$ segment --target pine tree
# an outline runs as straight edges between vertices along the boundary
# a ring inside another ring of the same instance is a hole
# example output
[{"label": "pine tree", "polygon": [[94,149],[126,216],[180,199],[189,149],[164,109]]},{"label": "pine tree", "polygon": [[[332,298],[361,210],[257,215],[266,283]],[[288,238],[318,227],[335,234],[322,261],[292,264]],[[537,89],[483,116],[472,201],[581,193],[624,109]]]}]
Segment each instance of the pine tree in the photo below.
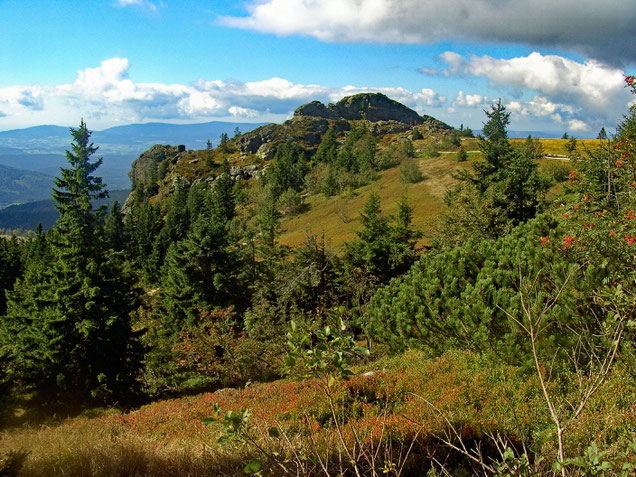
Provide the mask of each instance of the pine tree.
[{"label": "pine tree", "polygon": [[13,292],[8,295],[7,317],[0,330],[0,341],[8,350],[12,365],[12,374],[26,386],[39,391],[43,398],[72,400],[119,399],[134,391],[139,364],[139,356],[135,333],[131,329],[130,315],[138,303],[138,293],[134,287],[132,277],[123,272],[122,255],[109,251],[105,244],[102,221],[103,209],[93,211],[90,200],[107,196],[101,179],[92,175],[102,161],[89,162],[96,149],[89,141],[90,133],[82,120],[79,129],[71,129],[73,152],[67,151],[70,168],[62,170],[52,194],[61,216],[51,234],[51,262],[31,261],[23,279],[18,281]]}]

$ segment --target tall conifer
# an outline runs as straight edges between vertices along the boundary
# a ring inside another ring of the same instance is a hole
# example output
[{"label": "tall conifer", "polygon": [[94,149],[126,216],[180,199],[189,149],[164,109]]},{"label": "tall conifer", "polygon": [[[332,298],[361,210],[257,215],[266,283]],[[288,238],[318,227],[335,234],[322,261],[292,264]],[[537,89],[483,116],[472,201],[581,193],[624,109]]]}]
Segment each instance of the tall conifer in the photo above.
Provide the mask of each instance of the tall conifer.
[{"label": "tall conifer", "polygon": [[61,177],[57,179],[53,197],[61,216],[51,235],[50,263],[44,264],[37,260],[32,261],[13,292],[8,295],[7,317],[0,327],[0,343],[8,349],[12,374],[25,385],[39,391],[46,399],[119,399],[134,388],[139,362],[135,335],[131,328],[131,312],[137,307],[138,297],[131,277],[123,272],[122,255],[108,250],[104,240],[103,223],[103,210],[94,211],[90,200],[106,197],[107,193],[101,179],[92,175],[101,163],[101,159],[94,162],[89,161],[98,148],[89,143],[90,133],[82,120],[79,129],[71,129],[73,151],[66,151],[70,167],[61,169]]}]

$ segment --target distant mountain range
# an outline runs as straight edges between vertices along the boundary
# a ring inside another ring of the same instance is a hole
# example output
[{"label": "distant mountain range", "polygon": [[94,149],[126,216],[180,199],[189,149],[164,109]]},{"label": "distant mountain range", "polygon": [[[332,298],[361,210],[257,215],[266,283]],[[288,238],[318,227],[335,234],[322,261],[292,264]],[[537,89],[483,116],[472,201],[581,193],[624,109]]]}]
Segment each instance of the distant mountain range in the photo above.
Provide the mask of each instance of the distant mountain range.
[{"label": "distant mountain range", "polygon": [[[45,230],[54,226],[59,216],[59,214],[52,199],[46,199],[18,205],[13,205],[0,210],[0,229],[10,230],[12,229],[35,230],[39,222]],[[129,188],[124,190],[114,190],[109,192],[109,198],[92,202],[94,207],[98,207],[105,204],[109,207],[114,201],[118,201],[120,205],[123,205],[130,192]]]},{"label": "distant mountain range", "polygon": [[[232,136],[236,127],[242,132],[246,132],[264,124],[262,123],[238,123],[214,121],[205,123],[189,124],[179,124],[157,123],[135,124],[114,127],[99,131],[93,131],[91,139],[103,155],[118,154],[139,154],[154,144],[184,144],[189,149],[200,149],[205,148],[207,139],[217,146],[222,132]],[[60,126],[45,125],[0,132],[0,155],[18,150],[38,154],[44,154],[48,153],[61,154],[68,148],[71,140],[69,128]]]},{"label": "distant mountain range", "polygon": [[[4,166],[0,171],[0,209],[12,203],[25,203],[49,198],[54,176],[58,175],[59,168],[67,165],[65,151],[70,148],[71,138],[69,128],[51,125],[45,125],[0,132],[0,166]],[[132,162],[143,152],[155,144],[185,145],[189,149],[204,149],[208,139],[216,146],[219,142],[221,134],[225,133],[232,137],[236,128],[243,132],[250,131],[264,123],[237,123],[216,121],[206,123],[186,124],[149,123],[120,126],[93,132],[91,140],[99,149],[95,157],[103,157],[103,162],[98,172],[111,190],[129,188],[130,184],[128,174]]]}]

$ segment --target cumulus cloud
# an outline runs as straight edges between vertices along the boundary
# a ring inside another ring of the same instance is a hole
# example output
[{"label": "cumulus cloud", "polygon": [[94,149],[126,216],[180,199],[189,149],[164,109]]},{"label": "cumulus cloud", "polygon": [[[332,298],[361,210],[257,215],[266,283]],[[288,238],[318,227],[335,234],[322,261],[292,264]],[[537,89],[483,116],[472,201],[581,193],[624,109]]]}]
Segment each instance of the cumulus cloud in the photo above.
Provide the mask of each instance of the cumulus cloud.
[{"label": "cumulus cloud", "polygon": [[37,86],[33,87],[17,86],[12,86],[0,89],[0,102],[11,108],[22,108],[34,111],[38,111],[43,109],[43,99],[42,97],[44,88]]},{"label": "cumulus cloud", "polygon": [[[512,101],[509,106],[514,113],[542,117],[550,116],[557,122],[573,121],[572,125],[579,130],[583,130],[583,123],[590,121],[607,124],[615,124],[628,106],[631,96],[624,86],[624,74],[622,70],[602,64],[594,60],[587,60],[581,63],[556,55],[545,55],[535,52],[527,56],[508,59],[500,59],[487,56],[473,56],[466,58],[454,52],[446,52],[439,56],[448,67],[440,72],[446,76],[467,75],[486,78],[494,86],[510,87],[516,90],[529,90],[538,93],[531,101]],[[467,99],[458,97],[455,102],[459,104]]]},{"label": "cumulus cloud", "polygon": [[191,84],[136,83],[129,77],[130,66],[127,58],[112,58],[101,62],[100,66],[77,71],[75,82],[56,86],[13,86],[0,89],[0,107],[11,112],[14,117],[30,118],[30,122],[49,123],[74,123],[78,117],[98,121],[105,125],[156,120],[172,120],[193,121],[197,120],[235,118],[265,120],[284,120],[301,104],[316,99],[326,102],[334,102],[348,95],[363,92],[380,92],[415,109],[422,114],[445,103],[447,98],[430,89],[412,92],[403,88],[383,88],[348,86],[336,88],[312,84],[306,85],[296,83],[277,77],[251,82],[212,80],[201,79]]},{"label": "cumulus cloud", "polygon": [[470,107],[470,108],[486,106],[488,102],[488,98],[484,96],[477,94],[465,94],[461,89],[452,104],[453,107],[461,106],[459,107]]},{"label": "cumulus cloud", "polygon": [[427,43],[450,39],[457,39],[556,47],[579,51],[591,57],[615,64],[634,61],[636,50],[634,27],[636,23],[636,9],[631,1],[619,0],[607,0],[603,2],[596,0],[517,0],[513,1],[491,0],[384,0],[253,0],[247,6],[248,16],[237,17],[227,16],[220,18],[220,22],[228,26],[281,35],[300,35],[314,37],[322,41],[339,42]]}]

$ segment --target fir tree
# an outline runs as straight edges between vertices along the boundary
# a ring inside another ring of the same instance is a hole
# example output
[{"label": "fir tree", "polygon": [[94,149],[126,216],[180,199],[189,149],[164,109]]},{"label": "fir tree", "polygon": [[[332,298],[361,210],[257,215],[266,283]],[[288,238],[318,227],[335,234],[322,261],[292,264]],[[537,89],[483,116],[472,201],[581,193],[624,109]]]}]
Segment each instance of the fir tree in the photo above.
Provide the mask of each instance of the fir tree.
[{"label": "fir tree", "polygon": [[62,398],[76,400],[120,398],[134,391],[139,364],[139,356],[135,335],[131,328],[130,313],[137,308],[138,296],[131,277],[123,272],[121,254],[109,252],[105,246],[102,222],[102,210],[92,211],[91,199],[107,196],[101,179],[92,175],[102,161],[89,162],[96,149],[89,141],[90,133],[82,120],[79,129],[70,129],[73,138],[72,151],[66,152],[70,167],[62,170],[53,193],[60,215],[58,222],[51,235],[51,263],[33,261],[8,297],[7,317],[0,330],[0,342],[7,348],[12,364],[12,374],[24,384],[39,391],[43,397],[51,399]]}]

